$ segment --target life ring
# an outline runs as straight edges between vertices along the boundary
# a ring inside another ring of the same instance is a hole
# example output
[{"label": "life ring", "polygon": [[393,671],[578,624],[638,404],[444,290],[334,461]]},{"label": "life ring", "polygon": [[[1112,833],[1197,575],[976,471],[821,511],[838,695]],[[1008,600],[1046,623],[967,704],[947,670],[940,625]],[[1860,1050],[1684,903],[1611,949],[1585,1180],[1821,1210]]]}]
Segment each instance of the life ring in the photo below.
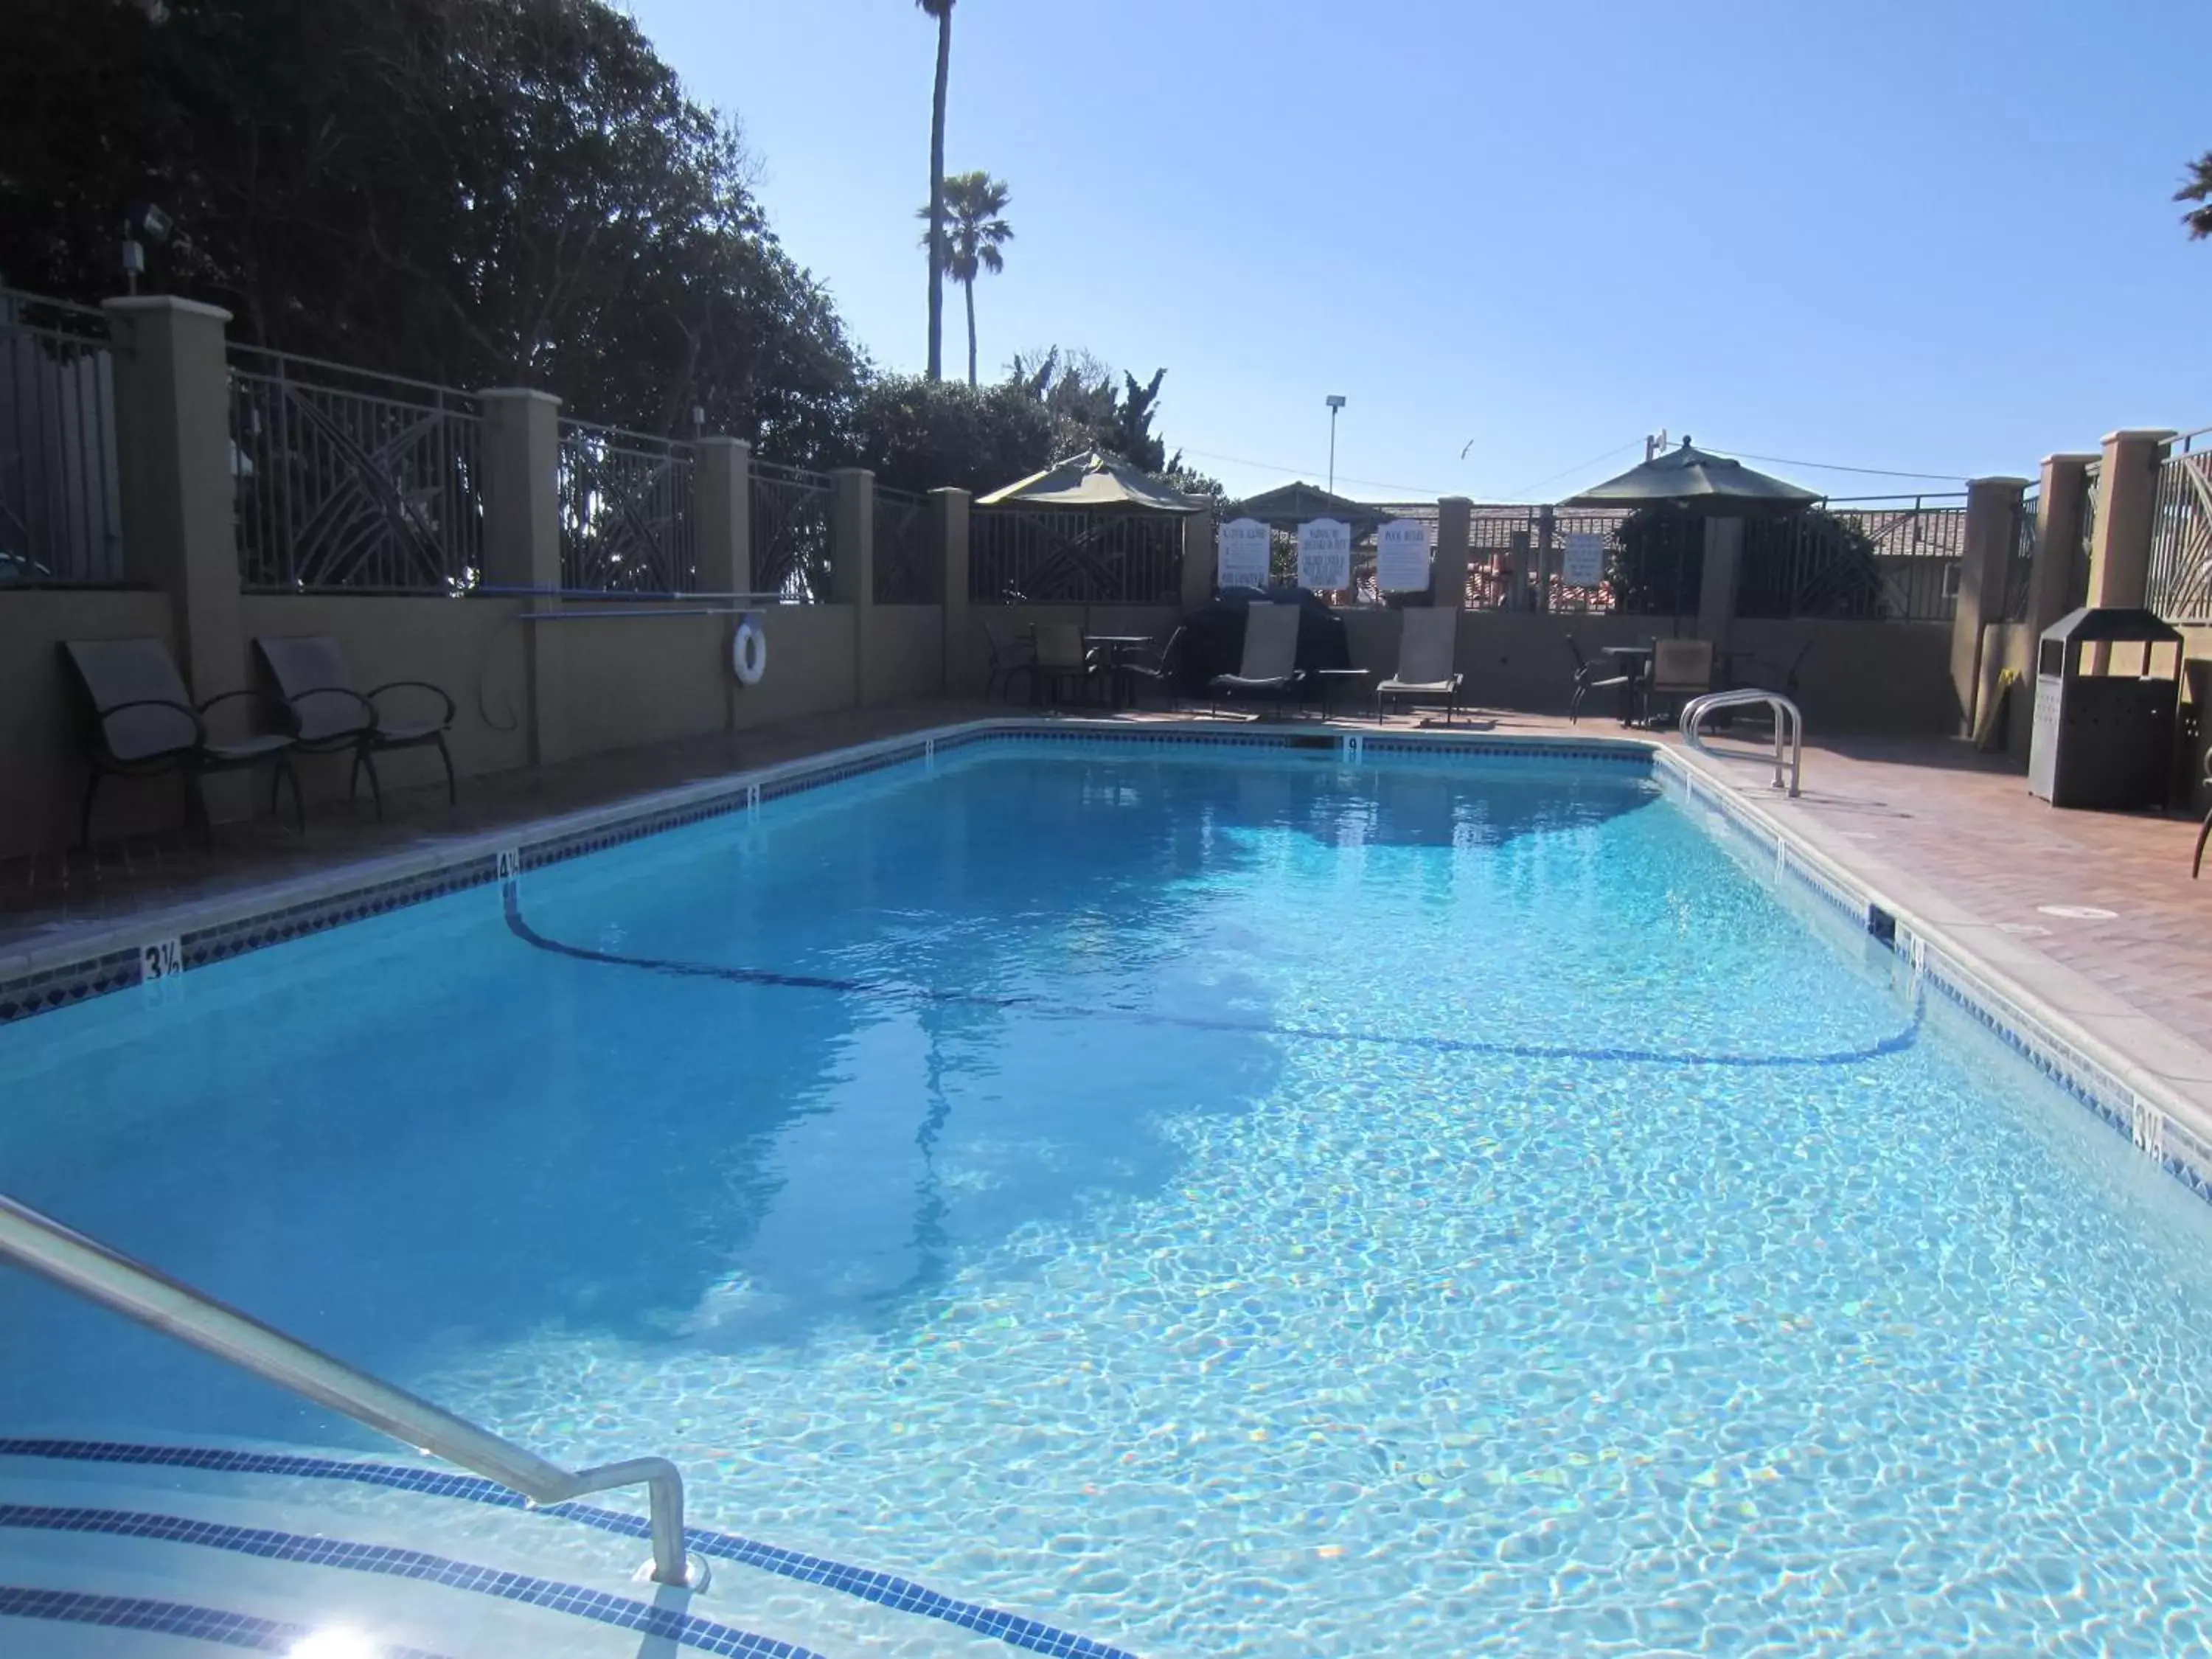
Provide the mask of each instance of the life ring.
[{"label": "life ring", "polygon": [[765,631],[757,613],[744,612],[733,635],[731,649],[732,667],[738,682],[748,687],[758,684],[764,676],[768,650]]}]

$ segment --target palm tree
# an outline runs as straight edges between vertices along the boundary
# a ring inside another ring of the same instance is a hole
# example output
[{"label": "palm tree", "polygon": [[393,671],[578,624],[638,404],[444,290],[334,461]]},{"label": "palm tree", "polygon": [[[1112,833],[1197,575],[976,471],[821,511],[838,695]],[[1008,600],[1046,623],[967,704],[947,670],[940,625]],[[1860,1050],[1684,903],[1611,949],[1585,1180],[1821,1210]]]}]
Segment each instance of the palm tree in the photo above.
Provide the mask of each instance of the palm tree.
[{"label": "palm tree", "polygon": [[938,40],[932,121],[928,250],[929,258],[927,378],[933,381],[941,379],[943,287],[945,264],[944,210],[945,182],[944,157],[952,9],[957,0],[915,0],[919,8],[938,22]]},{"label": "palm tree", "polygon": [[[1003,270],[1002,246],[1014,237],[1010,224],[1001,216],[1011,200],[1007,185],[977,169],[944,180],[942,211],[945,222],[942,230],[944,273],[964,289],[968,330],[968,378],[970,386],[977,385],[977,350],[973,287],[980,273],[999,274]],[[918,210],[918,217],[930,220],[930,208]],[[925,234],[921,246],[929,247],[932,237]]]},{"label": "palm tree", "polygon": [[2172,198],[2178,202],[2193,202],[2201,204],[2182,216],[2192,239],[2212,238],[2212,150],[2190,163],[2190,179]]}]

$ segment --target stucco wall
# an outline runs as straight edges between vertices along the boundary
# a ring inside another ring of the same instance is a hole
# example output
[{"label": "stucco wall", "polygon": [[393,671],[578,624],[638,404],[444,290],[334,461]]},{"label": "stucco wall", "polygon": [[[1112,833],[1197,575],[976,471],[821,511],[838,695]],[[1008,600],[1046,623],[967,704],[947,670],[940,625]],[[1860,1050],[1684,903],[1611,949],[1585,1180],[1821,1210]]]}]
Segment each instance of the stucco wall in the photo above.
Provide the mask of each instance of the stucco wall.
[{"label": "stucco wall", "polygon": [[901,702],[939,696],[944,689],[944,629],[941,609],[934,605],[872,606],[866,613],[865,695],[869,704]]},{"label": "stucco wall", "polygon": [[[169,600],[157,592],[113,591],[26,591],[0,594],[0,857],[70,845],[76,838],[78,806],[86,775],[82,760],[86,732],[82,701],[66,676],[58,647],[62,641],[155,636],[175,653]],[[184,801],[176,782],[166,780],[160,782],[110,781],[102,789],[94,833],[105,836],[154,829],[179,821]]]},{"label": "stucco wall", "polygon": [[988,673],[989,648],[985,626],[987,619],[1021,634],[1040,623],[1073,623],[1090,634],[1143,635],[1164,641],[1181,619],[1182,611],[1175,605],[1060,605],[1001,606],[976,605],[967,609],[965,627],[956,623],[946,643],[951,662],[946,678],[948,696],[971,697],[981,695]]}]

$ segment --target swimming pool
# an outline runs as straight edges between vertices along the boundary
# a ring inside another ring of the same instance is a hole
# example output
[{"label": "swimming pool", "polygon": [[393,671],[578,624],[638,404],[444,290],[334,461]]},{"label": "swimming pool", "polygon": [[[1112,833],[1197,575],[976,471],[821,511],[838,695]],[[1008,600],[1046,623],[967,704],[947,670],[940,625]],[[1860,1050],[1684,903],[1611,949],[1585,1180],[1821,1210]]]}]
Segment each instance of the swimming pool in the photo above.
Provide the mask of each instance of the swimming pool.
[{"label": "swimming pool", "polygon": [[[106,997],[0,1030],[0,1187],[563,1461],[665,1452],[691,1474],[694,1519],[900,1574],[1148,1654],[2166,1650],[2200,1638],[2206,1608],[2212,1215],[1990,1039],[1921,1000],[1897,957],[1800,903],[1668,795],[1641,760],[1405,757],[1000,741],[874,774],[191,972],[167,994]],[[39,1362],[0,1371],[0,1425],[368,1446],[333,1419],[12,1275],[0,1279],[0,1329]]]}]

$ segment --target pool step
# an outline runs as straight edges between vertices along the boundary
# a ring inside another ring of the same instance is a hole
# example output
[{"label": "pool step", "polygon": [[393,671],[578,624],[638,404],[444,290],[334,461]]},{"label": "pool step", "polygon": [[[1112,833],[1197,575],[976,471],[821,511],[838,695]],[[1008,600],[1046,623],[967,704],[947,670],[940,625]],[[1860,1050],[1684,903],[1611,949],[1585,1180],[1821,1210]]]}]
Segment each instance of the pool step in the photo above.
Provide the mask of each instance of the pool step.
[{"label": "pool step", "polygon": [[[165,1632],[205,1629],[161,1610],[166,1605],[234,1614],[301,1631],[341,1625],[385,1647],[459,1659],[526,1654],[563,1659],[653,1651],[757,1655],[1008,1656],[1008,1645],[978,1633],[722,1559],[703,1593],[669,1589],[633,1578],[646,1556],[643,1543],[545,1511],[509,1510],[431,1494],[325,1479],[32,1456],[0,1455],[0,1585],[50,1593],[41,1617],[0,1612],[0,1653],[215,1652],[222,1644]],[[291,1638],[250,1626],[240,1635],[265,1650],[287,1651]],[[104,1600],[56,1603],[53,1592]],[[122,1617],[125,1627],[84,1621]]]}]

